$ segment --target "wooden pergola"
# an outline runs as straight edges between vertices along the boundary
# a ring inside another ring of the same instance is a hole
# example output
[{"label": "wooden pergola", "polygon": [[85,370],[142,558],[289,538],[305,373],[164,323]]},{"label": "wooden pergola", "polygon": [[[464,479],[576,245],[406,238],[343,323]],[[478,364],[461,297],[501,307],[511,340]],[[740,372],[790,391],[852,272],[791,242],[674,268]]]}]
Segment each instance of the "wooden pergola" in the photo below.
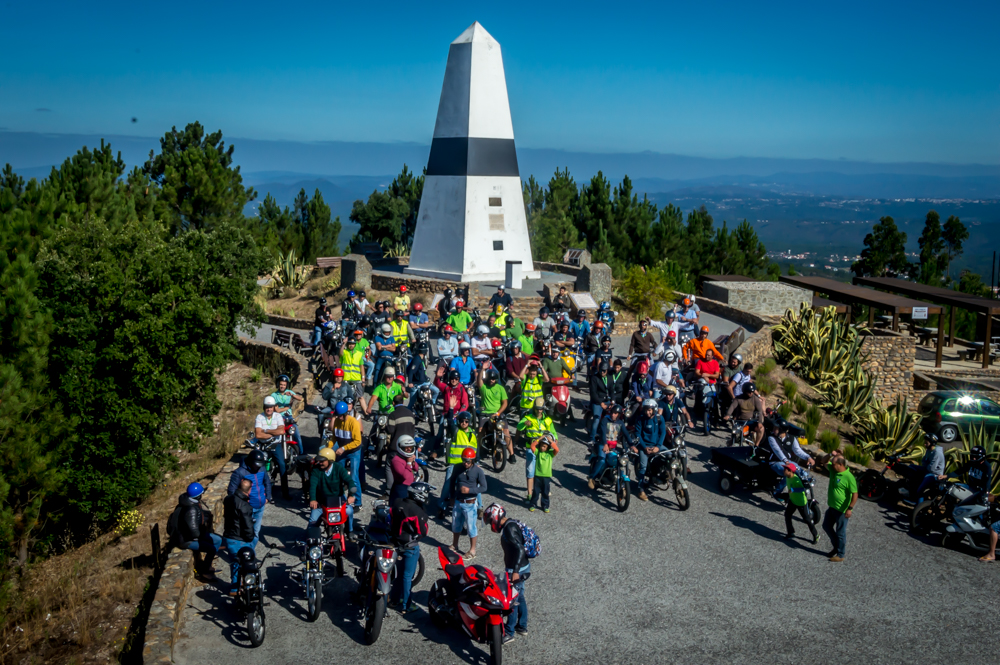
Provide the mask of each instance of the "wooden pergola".
[{"label": "wooden pergola", "polygon": [[[875,309],[892,313],[892,330],[899,332],[899,318],[901,314],[912,315],[914,308],[926,310],[928,314],[941,314],[944,309],[940,306],[851,284],[841,282],[825,277],[781,276],[779,281],[813,292],[814,296],[819,292],[852,304],[865,305],[869,307],[869,324],[872,323]],[[940,367],[942,363],[943,343],[943,326],[938,325],[936,339],[936,353],[935,366]],[[851,320],[850,312],[847,313],[847,322]]]},{"label": "wooden pergola", "polygon": [[[990,346],[992,339],[992,316],[1000,313],[1000,301],[961,293],[947,288],[927,285],[894,278],[854,277],[854,283],[935,303],[949,308],[949,346],[954,346],[955,314],[956,308],[985,315],[985,327],[983,343],[983,368],[988,368],[990,355]],[[943,315],[939,320],[939,335],[943,328]]]},{"label": "wooden pergola", "polygon": [[[699,288],[706,282],[710,281],[749,282],[754,282],[761,281],[752,278],[740,275],[701,275],[698,280]],[[838,314],[849,314],[850,306],[845,304],[817,296],[813,296],[812,307],[815,309],[824,309],[828,307],[835,307]]]}]

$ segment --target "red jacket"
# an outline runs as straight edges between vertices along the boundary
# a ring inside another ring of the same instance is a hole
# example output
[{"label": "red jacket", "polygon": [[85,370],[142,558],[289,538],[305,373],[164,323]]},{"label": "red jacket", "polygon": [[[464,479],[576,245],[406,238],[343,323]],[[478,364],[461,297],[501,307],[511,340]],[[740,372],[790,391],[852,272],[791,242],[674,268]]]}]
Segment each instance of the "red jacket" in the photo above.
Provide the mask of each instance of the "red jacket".
[{"label": "red jacket", "polygon": [[[466,391],[466,386],[459,384],[453,388],[449,385],[437,379],[434,384],[439,388],[443,402],[443,415],[449,416],[453,416],[460,412],[469,410],[468,395]],[[450,408],[453,398],[457,406],[454,410]]]}]

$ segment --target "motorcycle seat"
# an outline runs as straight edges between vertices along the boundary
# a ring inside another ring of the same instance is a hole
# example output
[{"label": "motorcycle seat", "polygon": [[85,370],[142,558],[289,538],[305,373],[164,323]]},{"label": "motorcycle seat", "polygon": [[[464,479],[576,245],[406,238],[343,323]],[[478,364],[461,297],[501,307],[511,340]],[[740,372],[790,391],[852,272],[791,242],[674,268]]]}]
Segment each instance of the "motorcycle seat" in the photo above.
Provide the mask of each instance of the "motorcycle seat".
[{"label": "motorcycle seat", "polygon": [[445,564],[444,571],[447,577],[452,580],[457,580],[462,578],[465,573],[465,569],[462,565],[453,563]]}]

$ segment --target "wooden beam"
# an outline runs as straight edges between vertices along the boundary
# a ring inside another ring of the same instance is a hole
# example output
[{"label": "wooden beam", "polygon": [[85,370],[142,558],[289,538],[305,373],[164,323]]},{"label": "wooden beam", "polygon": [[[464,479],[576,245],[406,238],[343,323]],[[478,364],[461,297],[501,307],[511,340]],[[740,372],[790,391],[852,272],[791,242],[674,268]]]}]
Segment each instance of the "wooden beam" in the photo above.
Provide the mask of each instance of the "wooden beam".
[{"label": "wooden beam", "polygon": [[943,325],[944,319],[944,315],[939,315],[936,344],[935,363],[935,367],[940,368],[942,365],[943,346],[944,334],[944,329]]},{"label": "wooden beam", "polygon": [[991,350],[991,339],[992,315],[987,314],[986,318],[985,333],[983,351],[983,363],[982,365],[983,369],[987,369],[989,365]]},{"label": "wooden beam", "polygon": [[948,347],[950,348],[954,347],[955,341],[955,313],[956,309],[954,305],[949,307],[950,314],[949,333]]},{"label": "wooden beam", "polygon": [[899,313],[897,309],[893,310],[892,330],[898,333],[899,329]]}]

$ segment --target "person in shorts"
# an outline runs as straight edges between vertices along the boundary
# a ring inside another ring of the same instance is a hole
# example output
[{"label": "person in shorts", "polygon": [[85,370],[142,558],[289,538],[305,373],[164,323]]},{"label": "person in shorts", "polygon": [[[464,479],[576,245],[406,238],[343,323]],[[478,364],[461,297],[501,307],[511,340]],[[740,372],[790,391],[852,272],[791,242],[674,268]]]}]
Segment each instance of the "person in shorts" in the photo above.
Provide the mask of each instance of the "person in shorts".
[{"label": "person in shorts", "polygon": [[462,454],[462,464],[453,474],[451,480],[451,496],[455,497],[452,512],[453,549],[458,550],[459,540],[463,530],[467,530],[470,541],[470,549],[464,554],[465,562],[475,558],[478,529],[477,498],[488,488],[485,474],[476,463],[477,453],[474,448],[466,448]]}]

